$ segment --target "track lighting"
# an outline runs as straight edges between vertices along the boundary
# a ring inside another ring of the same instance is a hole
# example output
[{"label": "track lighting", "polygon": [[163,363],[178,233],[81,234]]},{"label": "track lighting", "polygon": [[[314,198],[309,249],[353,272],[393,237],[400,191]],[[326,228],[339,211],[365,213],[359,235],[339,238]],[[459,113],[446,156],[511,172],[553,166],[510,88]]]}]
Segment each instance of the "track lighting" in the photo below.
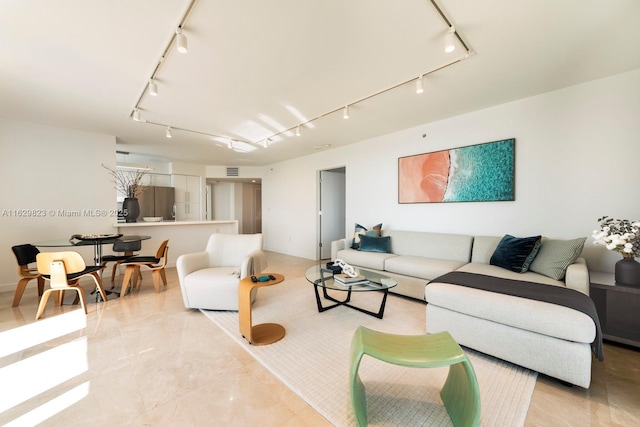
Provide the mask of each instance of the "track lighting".
[{"label": "track lighting", "polygon": [[343,118],[345,119],[349,119],[349,107],[348,105],[344,107],[343,112]]},{"label": "track lighting", "polygon": [[445,49],[444,49],[446,53],[450,53],[454,51],[455,49],[455,30],[454,26],[450,26],[450,27],[445,37]]},{"label": "track lighting", "polygon": [[176,38],[177,50],[181,53],[188,53],[187,40],[186,35],[182,34],[182,29],[183,28],[179,27],[176,30]]},{"label": "track lighting", "polygon": [[158,94],[158,89],[157,85],[154,80],[155,79],[150,79],[149,82],[148,86],[149,94],[153,96],[157,96]]},{"label": "track lighting", "polygon": [[419,94],[423,93],[424,92],[423,81],[423,75],[422,75],[417,79],[416,84],[416,93]]},{"label": "track lighting", "polygon": [[166,138],[172,138],[172,136],[171,127],[169,127],[171,126],[167,127],[166,132]]},{"label": "track lighting", "polygon": [[136,107],[133,112],[132,119],[135,121],[140,121],[140,113],[138,109]]},{"label": "track lighting", "polygon": [[301,131],[300,126],[299,124],[296,128],[296,136],[301,136]]}]

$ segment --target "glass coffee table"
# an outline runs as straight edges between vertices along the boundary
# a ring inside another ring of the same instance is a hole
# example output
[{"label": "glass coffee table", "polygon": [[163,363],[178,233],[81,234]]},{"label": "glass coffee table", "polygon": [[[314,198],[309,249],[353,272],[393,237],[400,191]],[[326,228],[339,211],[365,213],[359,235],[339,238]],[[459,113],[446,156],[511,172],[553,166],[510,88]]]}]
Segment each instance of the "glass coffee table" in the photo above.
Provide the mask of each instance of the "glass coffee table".
[{"label": "glass coffee table", "polygon": [[[383,316],[389,289],[397,285],[397,281],[387,276],[368,270],[356,268],[356,271],[370,282],[363,285],[357,285],[349,286],[340,284],[333,279],[333,272],[319,265],[315,265],[306,271],[305,276],[310,283],[314,285],[317,307],[319,312],[323,312],[332,308],[343,305],[367,314],[381,319]],[[352,292],[375,292],[375,291],[384,293],[378,313],[371,311],[350,304]],[[342,300],[337,299],[328,294],[327,290],[339,291],[346,292],[346,297]],[[323,306],[320,295],[320,289],[324,298],[335,303],[333,305]]]}]

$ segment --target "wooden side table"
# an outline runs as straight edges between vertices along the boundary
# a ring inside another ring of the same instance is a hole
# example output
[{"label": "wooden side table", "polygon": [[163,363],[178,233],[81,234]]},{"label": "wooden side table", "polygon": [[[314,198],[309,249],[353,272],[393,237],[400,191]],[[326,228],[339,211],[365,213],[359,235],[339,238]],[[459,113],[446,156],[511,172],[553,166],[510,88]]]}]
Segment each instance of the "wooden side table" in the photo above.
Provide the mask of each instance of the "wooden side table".
[{"label": "wooden side table", "polygon": [[640,287],[636,287],[616,284],[613,273],[597,272],[590,272],[590,295],[596,306],[603,333],[603,338],[608,340],[625,344],[640,348]]},{"label": "wooden side table", "polygon": [[273,323],[266,323],[252,326],[252,313],[251,294],[253,289],[263,287],[274,285],[280,283],[284,280],[284,275],[273,273],[264,273],[260,275],[267,275],[272,274],[276,279],[263,282],[252,282],[249,276],[240,281],[238,291],[239,328],[242,335],[247,340],[253,345],[265,345],[273,343],[281,339],[285,336],[285,328],[281,325]]}]

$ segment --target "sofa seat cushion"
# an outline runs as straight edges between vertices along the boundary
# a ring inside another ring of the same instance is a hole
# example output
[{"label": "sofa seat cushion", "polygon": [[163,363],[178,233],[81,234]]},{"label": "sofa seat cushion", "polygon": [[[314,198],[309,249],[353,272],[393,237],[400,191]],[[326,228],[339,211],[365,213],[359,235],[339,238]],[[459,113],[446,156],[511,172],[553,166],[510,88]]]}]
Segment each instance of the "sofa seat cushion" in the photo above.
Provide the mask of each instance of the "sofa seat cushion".
[{"label": "sofa seat cushion", "polygon": [[355,267],[361,267],[367,269],[384,270],[386,260],[397,256],[391,253],[371,252],[363,252],[352,249],[345,249],[337,252],[337,259],[340,259],[349,264]]},{"label": "sofa seat cushion", "polygon": [[596,328],[594,322],[588,315],[573,309],[554,304],[466,287],[442,283],[432,282],[425,288],[425,299],[430,304],[468,315],[525,330],[565,340],[583,343],[592,343],[596,336]]},{"label": "sofa seat cushion", "polygon": [[401,255],[385,260],[384,271],[430,280],[457,269],[466,264],[467,262],[425,258],[417,256]]},{"label": "sofa seat cushion", "polygon": [[518,273],[498,266],[480,263],[469,263],[457,269],[457,271],[480,274],[516,280],[541,283],[545,284],[565,287],[565,283],[561,281],[555,280],[544,275],[529,271],[525,273]]}]

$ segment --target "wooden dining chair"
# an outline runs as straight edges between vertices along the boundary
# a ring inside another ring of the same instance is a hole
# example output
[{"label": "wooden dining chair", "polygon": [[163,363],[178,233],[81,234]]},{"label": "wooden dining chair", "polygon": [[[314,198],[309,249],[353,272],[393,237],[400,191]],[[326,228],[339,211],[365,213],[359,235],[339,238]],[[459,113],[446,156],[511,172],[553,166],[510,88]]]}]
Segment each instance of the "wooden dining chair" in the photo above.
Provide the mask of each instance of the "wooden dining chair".
[{"label": "wooden dining chair", "polygon": [[87,312],[86,301],[84,290],[79,284],[80,278],[88,276],[93,278],[98,290],[101,294],[104,301],[107,301],[107,297],[102,285],[99,274],[100,266],[91,266],[87,267],[82,257],[79,253],[71,251],[66,251],[62,252],[44,252],[37,255],[36,260],[38,272],[46,279],[50,281],[50,288],[45,290],[39,304],[36,316],[37,321],[42,315],[46,306],[50,293],[56,291],[58,292],[57,299],[58,304],[62,303],[64,292],[69,290],[77,292],[79,300],[86,315]]},{"label": "wooden dining chair", "polygon": [[40,299],[42,297],[44,289],[44,279],[37,269],[29,265],[36,263],[36,257],[39,251],[34,245],[28,244],[23,244],[11,247],[18,264],[18,272],[20,279],[17,284],[12,306],[16,308],[19,304],[28,283],[33,279],[37,279],[38,295]]},{"label": "wooden dining chair", "polygon": [[165,268],[167,262],[168,252],[168,244],[169,240],[165,240],[161,244],[156,252],[155,256],[133,256],[121,264],[126,267],[120,295],[121,297],[127,294],[129,287],[135,288],[137,286],[138,278],[142,278],[140,272],[141,266],[151,270],[154,283],[155,291],[160,293],[160,280],[166,287],[167,283]]},{"label": "wooden dining chair", "polygon": [[125,241],[117,240],[113,244],[112,250],[120,255],[105,255],[101,257],[100,264],[103,269],[106,268],[108,263],[114,263],[112,268],[111,277],[111,281],[113,284],[117,267],[134,255],[134,252],[141,250],[141,240],[123,242]]}]

